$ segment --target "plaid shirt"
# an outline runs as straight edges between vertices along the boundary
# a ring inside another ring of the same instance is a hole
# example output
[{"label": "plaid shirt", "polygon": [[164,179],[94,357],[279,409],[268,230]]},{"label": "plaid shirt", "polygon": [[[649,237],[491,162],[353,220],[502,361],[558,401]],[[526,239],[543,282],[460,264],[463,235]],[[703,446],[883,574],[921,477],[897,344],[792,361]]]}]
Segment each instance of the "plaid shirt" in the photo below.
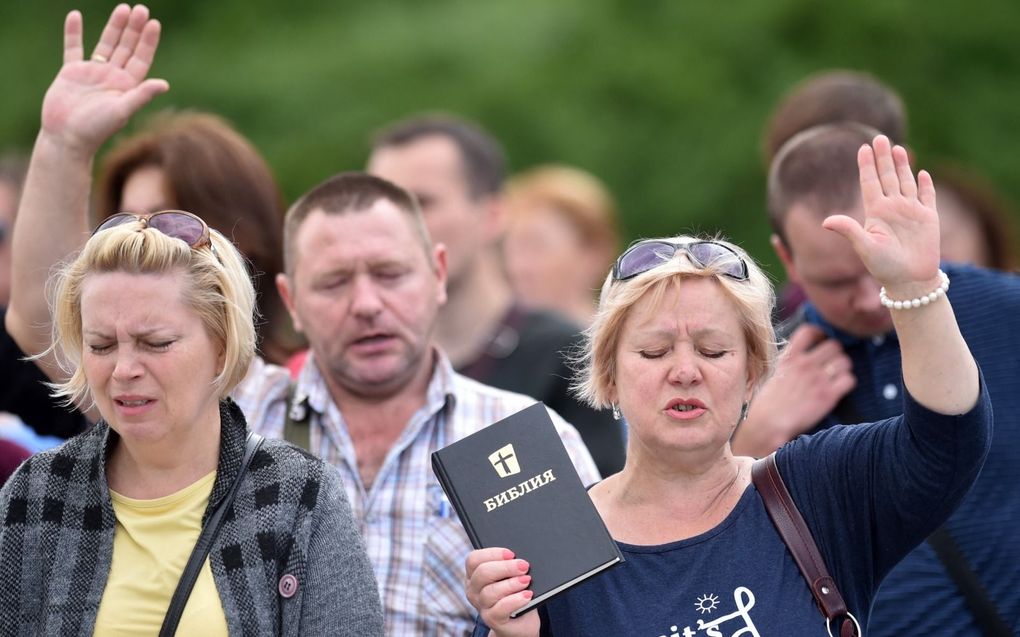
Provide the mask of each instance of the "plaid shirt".
[{"label": "plaid shirt", "polygon": [[[475,612],[466,599],[463,584],[463,564],[471,545],[431,469],[431,453],[536,402],[532,398],[483,385],[456,373],[445,356],[437,351],[435,368],[427,390],[425,403],[412,417],[384,461],[370,489],[366,489],[357,468],[355,451],[339,408],[334,403],[311,354],[297,378],[295,397],[296,410],[310,409],[310,448],[340,471],[355,518],[359,521],[383,601],[386,635],[395,636],[471,635]],[[282,437],[289,380],[288,371],[258,361],[233,395],[254,429],[267,436]],[[577,431],[554,413],[550,414],[584,484],[591,484],[600,477]]]}]

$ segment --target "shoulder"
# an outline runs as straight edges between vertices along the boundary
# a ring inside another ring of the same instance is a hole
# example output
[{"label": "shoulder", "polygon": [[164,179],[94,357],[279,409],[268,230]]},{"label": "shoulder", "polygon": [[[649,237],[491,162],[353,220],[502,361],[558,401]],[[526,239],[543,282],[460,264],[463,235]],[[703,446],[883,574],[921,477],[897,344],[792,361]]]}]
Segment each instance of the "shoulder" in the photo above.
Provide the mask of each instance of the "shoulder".
[{"label": "shoulder", "polygon": [[943,269],[950,278],[949,298],[957,305],[981,303],[981,310],[986,311],[989,307],[996,308],[1004,305],[1020,305],[1020,278],[1017,274],[992,270],[961,264],[943,264]]},{"label": "shoulder", "polygon": [[283,440],[264,438],[249,468],[252,486],[258,500],[260,492],[268,495],[274,491],[280,503],[296,505],[310,511],[320,507],[323,495],[331,496],[325,500],[345,499],[339,472],[319,458]]},{"label": "shoulder", "polygon": [[266,431],[271,420],[279,420],[282,427],[281,411],[286,402],[291,382],[290,372],[285,368],[267,363],[260,357],[255,357],[246,376],[230,394],[233,399],[241,409],[252,429],[256,431]]},{"label": "shoulder", "polygon": [[3,486],[0,496],[0,522],[4,527],[9,526],[11,521],[23,522],[27,520],[46,521],[62,512],[65,504],[72,501],[79,505],[84,503],[87,515],[93,512],[105,487],[105,478],[102,467],[102,458],[107,428],[105,424],[99,423],[92,429],[73,438],[58,447],[38,453],[25,460]]},{"label": "shoulder", "polygon": [[[539,402],[533,397],[485,385],[454,372],[452,387],[454,392],[451,429],[453,440],[459,440]],[[598,474],[590,455],[578,431],[553,409],[546,405],[546,409],[558,434],[586,485],[598,480]]]},{"label": "shoulder", "polygon": [[548,340],[556,340],[568,343],[578,340],[581,332],[581,328],[564,316],[547,310],[535,309],[524,309],[522,315],[521,335],[531,337],[540,338]]},{"label": "shoulder", "polygon": [[[527,395],[486,385],[455,372],[453,376],[452,388],[454,396],[454,405],[453,410],[457,426],[464,429],[463,436],[472,433],[539,402],[534,398]],[[563,427],[573,430],[553,409],[547,407],[550,416],[559,429]]]},{"label": "shoulder", "polygon": [[101,457],[109,427],[101,421],[89,430],[75,436],[58,446],[30,456],[20,467],[18,473],[33,474],[52,474],[67,480],[87,478],[96,479],[101,466]]}]

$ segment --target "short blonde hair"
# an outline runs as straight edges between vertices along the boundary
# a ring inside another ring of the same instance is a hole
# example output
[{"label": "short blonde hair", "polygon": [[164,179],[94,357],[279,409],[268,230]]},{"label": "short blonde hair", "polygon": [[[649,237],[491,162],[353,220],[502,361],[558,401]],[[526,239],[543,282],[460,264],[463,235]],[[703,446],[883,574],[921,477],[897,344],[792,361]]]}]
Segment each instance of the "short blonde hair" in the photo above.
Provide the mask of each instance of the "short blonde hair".
[{"label": "short blonde hair", "polygon": [[50,282],[53,313],[53,350],[68,380],[52,385],[54,397],[63,398],[66,404],[89,408],[95,403],[81,364],[83,349],[81,302],[84,284],[90,274],[109,272],[156,274],[179,272],[187,278],[183,301],[197,313],[211,338],[223,349],[223,369],[212,382],[222,399],[243,379],[255,354],[255,292],[243,258],[231,242],[210,228],[211,247],[193,249],[183,241],[168,236],[139,222],[129,222],[93,235],[79,254],[54,274]]},{"label": "short blonde hair", "polygon": [[534,214],[543,207],[550,208],[567,220],[579,236],[586,248],[597,250],[600,256],[605,255],[605,267],[611,265],[613,256],[619,248],[618,214],[614,200],[605,185],[594,176],[580,169],[569,166],[550,164],[533,168],[512,177],[507,184],[505,196],[508,217],[523,217]]},{"label": "short blonde hair", "polygon": [[[749,278],[745,281],[738,281],[723,275],[719,266],[710,264],[703,268],[691,261],[684,250],[677,251],[673,258],[631,279],[617,282],[610,273],[602,286],[598,311],[592,324],[585,332],[585,346],[578,363],[579,376],[574,388],[578,396],[595,409],[611,407],[611,393],[616,384],[616,352],[622,328],[632,307],[648,294],[652,295],[653,307],[657,306],[669,286],[679,285],[683,279],[695,277],[714,278],[738,308],[740,321],[748,350],[748,368],[756,391],[773,372],[778,349],[772,319],[775,297],[772,283],[758,265],[738,246],[720,239],[710,239],[733,249],[746,262]],[[658,240],[678,244],[707,239],[682,235]]]}]

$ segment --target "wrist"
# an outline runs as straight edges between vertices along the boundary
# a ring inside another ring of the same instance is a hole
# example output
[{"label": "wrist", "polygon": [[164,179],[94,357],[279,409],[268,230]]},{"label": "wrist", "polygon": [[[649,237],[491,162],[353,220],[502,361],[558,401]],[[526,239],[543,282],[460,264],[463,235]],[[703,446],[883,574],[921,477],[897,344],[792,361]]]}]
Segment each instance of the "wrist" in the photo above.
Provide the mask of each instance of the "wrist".
[{"label": "wrist", "polygon": [[944,296],[949,287],[949,278],[940,268],[934,277],[926,281],[922,281],[903,283],[882,287],[880,294],[880,300],[883,306],[895,310],[917,308],[935,301]]},{"label": "wrist", "polygon": [[93,160],[98,149],[85,143],[80,140],[70,139],[66,136],[56,134],[41,128],[32,155],[38,154],[47,159],[57,159],[64,162],[72,162],[91,166]]}]

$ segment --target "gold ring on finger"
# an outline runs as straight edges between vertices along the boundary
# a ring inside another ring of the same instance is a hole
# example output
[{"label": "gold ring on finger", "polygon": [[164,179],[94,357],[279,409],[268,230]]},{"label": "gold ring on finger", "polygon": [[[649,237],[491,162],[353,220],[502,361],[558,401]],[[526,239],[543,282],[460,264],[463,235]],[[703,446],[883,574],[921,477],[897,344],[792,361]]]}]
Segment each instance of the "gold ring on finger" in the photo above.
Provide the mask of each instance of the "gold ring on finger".
[{"label": "gold ring on finger", "polygon": [[94,53],[91,58],[91,61],[99,63],[107,63],[109,58],[99,53]]}]

